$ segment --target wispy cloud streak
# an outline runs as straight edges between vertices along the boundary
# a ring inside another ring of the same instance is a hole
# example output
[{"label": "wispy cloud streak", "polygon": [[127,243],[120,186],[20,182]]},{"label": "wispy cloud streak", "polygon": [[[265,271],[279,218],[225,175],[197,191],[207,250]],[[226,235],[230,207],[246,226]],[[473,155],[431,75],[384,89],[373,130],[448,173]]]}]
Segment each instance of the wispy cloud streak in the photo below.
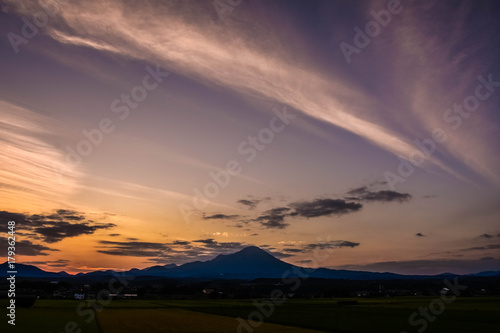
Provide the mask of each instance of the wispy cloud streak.
[{"label": "wispy cloud streak", "polygon": [[[450,62],[450,52],[458,47],[458,34],[454,34],[445,41],[437,38],[434,29],[439,29],[438,20],[426,22],[425,17],[440,12],[436,1],[406,10],[404,24],[393,23],[393,33],[385,40],[381,38],[376,41],[401,55],[390,65],[393,73],[385,78],[398,80],[394,84],[397,90],[404,89],[398,97],[393,90],[391,98],[404,99],[406,112],[401,110],[402,105],[391,104],[339,75],[321,73],[317,66],[295,60],[288,52],[286,42],[278,39],[266,22],[256,22],[250,11],[240,10],[222,23],[207,14],[213,9],[210,3],[191,1],[158,3],[151,1],[129,1],[111,0],[106,2],[98,1],[72,2],[62,5],[60,11],[45,31],[61,43],[88,47],[100,51],[160,64],[167,69],[208,84],[215,84],[247,94],[289,105],[311,116],[361,136],[371,143],[406,159],[416,149],[413,140],[429,133],[435,127],[443,126],[442,114],[434,109],[446,106],[445,100],[456,101],[465,91],[466,79],[472,78],[471,72],[448,94],[440,93],[450,85],[446,81],[459,65],[468,61],[468,54],[462,52]],[[499,175],[492,168],[494,164],[487,148],[476,150],[476,158],[469,158],[469,150],[464,148],[486,142],[468,134],[468,139],[463,135],[455,135],[441,148],[478,173],[491,178]],[[28,15],[39,9],[38,0],[6,1],[20,13]],[[460,179],[466,179],[444,157],[435,155],[428,158],[433,164]],[[411,125],[388,121],[387,116],[396,112],[395,108],[414,121]],[[465,18],[466,4],[458,7],[454,31],[461,31]],[[414,73],[416,78],[408,81],[408,73]],[[386,115],[379,116],[380,109],[386,109]],[[378,2],[370,2],[365,7],[375,6]],[[431,50],[421,48],[421,45],[430,45]]]},{"label": "wispy cloud streak", "polygon": [[[356,91],[356,87],[350,87],[340,80],[326,79],[315,71],[293,61],[292,56],[280,47],[267,48],[273,44],[273,37],[269,35],[250,36],[249,29],[260,29],[243,13],[233,16],[223,25],[213,22],[205,15],[197,15],[202,5],[198,2],[185,2],[180,9],[170,5],[159,5],[149,2],[87,1],[83,3],[70,3],[63,5],[57,21],[47,29],[53,38],[63,43],[88,47],[105,52],[111,52],[160,64],[169,69],[204,82],[215,84],[263,98],[287,104],[313,117],[360,135],[372,143],[401,156],[407,155],[413,147],[389,129],[361,116],[362,110],[375,101]],[[26,0],[13,3],[24,15],[37,8],[36,1]]]},{"label": "wispy cloud streak", "polygon": [[[80,172],[75,169],[68,170],[63,153],[52,146],[45,139],[49,134],[49,129],[53,124],[50,119],[20,107],[1,101],[0,102],[0,194],[4,205],[14,204],[26,201],[26,195],[32,199],[40,201],[49,197],[53,200],[64,200],[65,196],[71,194],[76,187]],[[63,169],[67,170],[69,176],[64,183],[58,183],[58,187],[53,185],[57,182],[57,171]]]}]

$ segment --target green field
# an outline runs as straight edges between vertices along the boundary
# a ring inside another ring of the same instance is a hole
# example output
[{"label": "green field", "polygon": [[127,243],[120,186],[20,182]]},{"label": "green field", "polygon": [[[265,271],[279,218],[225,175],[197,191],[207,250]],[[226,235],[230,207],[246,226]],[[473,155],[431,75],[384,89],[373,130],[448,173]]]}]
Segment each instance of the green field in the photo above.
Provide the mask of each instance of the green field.
[{"label": "green field", "polygon": [[73,321],[77,327],[81,328],[81,332],[96,333],[100,332],[95,321],[88,323],[85,322],[84,317],[78,315],[76,311],[77,307],[82,301],[66,300],[37,300],[33,308],[28,308],[16,307],[16,325],[14,326],[7,324],[8,317],[4,314],[7,310],[6,307],[8,303],[4,299],[0,302],[2,309],[6,309],[2,315],[2,321],[0,324],[1,332],[37,332],[58,333],[62,332],[66,333],[66,324],[70,329]]},{"label": "green field", "polygon": [[[255,332],[341,332],[349,333],[398,332],[416,332],[420,325],[410,325],[408,319],[410,315],[421,307],[427,307],[434,297],[395,297],[397,298],[356,299],[359,303],[355,305],[338,305],[337,299],[288,300],[281,305],[275,306],[271,315],[269,306],[260,311],[252,304],[253,300],[114,300],[105,308],[97,313],[96,319],[90,320],[96,312],[92,310],[93,303],[85,301],[38,300],[34,307],[26,309],[18,308],[15,328],[7,324],[5,314],[0,327],[2,332],[46,332],[58,333],[66,331],[77,333],[80,328],[82,333],[122,333],[145,332],[151,333],[168,332],[207,332],[236,332],[240,323],[236,318],[240,317],[246,320],[252,312],[255,320],[265,318],[265,323],[260,325],[240,327],[241,332],[249,332],[248,327]],[[435,317],[434,322],[429,322],[425,332],[453,333],[472,332],[477,333],[498,331],[500,327],[500,297],[471,297],[459,298],[445,307],[443,312]],[[67,331],[66,327],[68,322],[74,322]],[[82,315],[78,315],[76,310],[79,305]],[[3,308],[8,304],[3,301],[0,303]]]}]

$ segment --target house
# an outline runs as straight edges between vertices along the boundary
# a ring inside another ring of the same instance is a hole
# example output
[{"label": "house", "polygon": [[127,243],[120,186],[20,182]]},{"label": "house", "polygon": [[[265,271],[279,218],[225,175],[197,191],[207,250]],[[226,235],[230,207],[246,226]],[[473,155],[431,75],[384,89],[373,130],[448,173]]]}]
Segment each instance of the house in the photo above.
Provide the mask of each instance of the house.
[{"label": "house", "polygon": [[85,294],[83,293],[75,293],[74,295],[74,299],[77,300],[84,300],[85,298]]}]

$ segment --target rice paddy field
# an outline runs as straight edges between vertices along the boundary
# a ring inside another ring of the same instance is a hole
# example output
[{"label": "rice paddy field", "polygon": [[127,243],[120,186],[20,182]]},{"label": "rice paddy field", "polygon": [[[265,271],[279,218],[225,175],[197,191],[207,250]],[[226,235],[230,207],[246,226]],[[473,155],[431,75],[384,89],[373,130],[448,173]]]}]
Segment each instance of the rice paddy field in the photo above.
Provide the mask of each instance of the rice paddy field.
[{"label": "rice paddy field", "polygon": [[[342,332],[346,333],[401,332],[478,333],[497,332],[500,327],[500,297],[478,297],[458,298],[443,308],[431,297],[398,297],[394,298],[350,299],[291,299],[279,305],[267,300],[112,300],[105,308],[93,301],[53,300],[37,300],[32,308],[16,308],[16,326],[8,325],[5,315],[0,326],[2,332],[93,333],[124,333],[141,332],[156,333],[169,332],[190,333],[207,332]],[[0,304],[5,308],[7,304],[3,299]]]}]

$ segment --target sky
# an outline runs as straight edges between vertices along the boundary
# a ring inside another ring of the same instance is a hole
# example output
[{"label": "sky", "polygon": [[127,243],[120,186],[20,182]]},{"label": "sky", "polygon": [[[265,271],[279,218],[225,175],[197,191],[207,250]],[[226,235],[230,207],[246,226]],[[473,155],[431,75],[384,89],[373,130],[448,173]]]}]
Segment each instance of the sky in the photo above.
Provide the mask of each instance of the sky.
[{"label": "sky", "polygon": [[[255,244],[285,261],[300,266],[351,269],[410,274],[467,273],[500,269],[500,160],[499,151],[500,99],[500,5],[494,1],[385,1],[283,1],[237,0],[201,1],[120,1],[0,0],[0,232],[7,236],[7,221],[16,221],[17,261],[52,271],[83,272],[104,269],[126,269],[210,259]],[[0,243],[7,248],[7,238],[2,236]]]}]

